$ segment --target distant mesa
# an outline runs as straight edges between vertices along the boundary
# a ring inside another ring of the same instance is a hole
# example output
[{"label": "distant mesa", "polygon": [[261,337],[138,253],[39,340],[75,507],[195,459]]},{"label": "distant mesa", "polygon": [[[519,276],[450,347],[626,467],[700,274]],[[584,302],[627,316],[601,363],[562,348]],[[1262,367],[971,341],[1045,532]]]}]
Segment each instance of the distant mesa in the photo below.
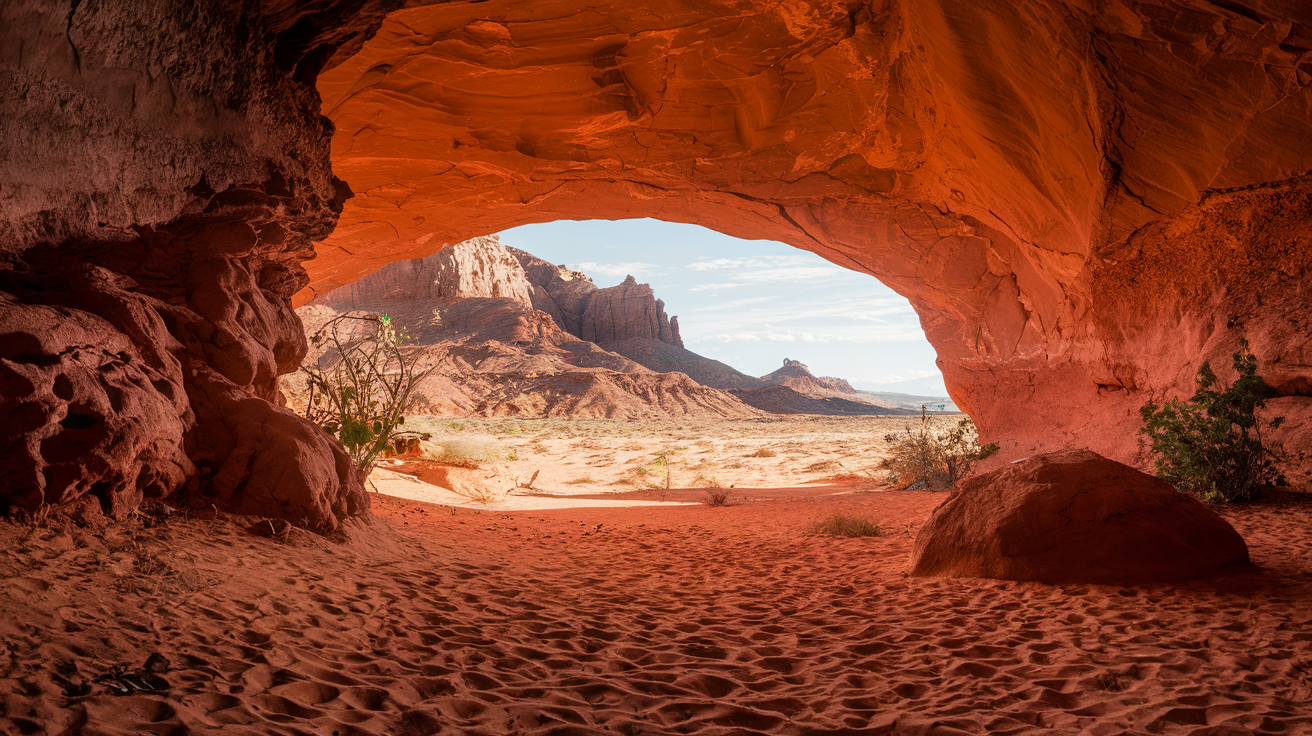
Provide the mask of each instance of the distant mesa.
[{"label": "distant mesa", "polygon": [[786,386],[805,393],[817,391],[847,394],[856,394],[857,392],[846,380],[838,378],[814,376],[806,365],[800,362],[785,358],[782,367],[773,372],[761,377],[767,383]]},{"label": "distant mesa", "polygon": [[[677,317],[670,317],[650,286],[629,276],[618,286],[599,288],[588,276],[504,245],[496,235],[476,238],[447,247],[428,257],[391,263],[372,274],[327,293],[298,310],[309,336],[343,310],[387,313],[415,339],[421,364],[438,368],[420,387],[429,413],[456,416],[515,416],[653,418],[693,415],[747,417],[771,414],[877,415],[910,413],[913,407],[857,391],[844,379],[814,377],[803,363],[786,359],[783,368],[759,379],[684,348]],[[293,406],[303,399],[303,380],[294,375],[282,378],[283,391]],[[330,360],[312,350],[308,360]]]}]

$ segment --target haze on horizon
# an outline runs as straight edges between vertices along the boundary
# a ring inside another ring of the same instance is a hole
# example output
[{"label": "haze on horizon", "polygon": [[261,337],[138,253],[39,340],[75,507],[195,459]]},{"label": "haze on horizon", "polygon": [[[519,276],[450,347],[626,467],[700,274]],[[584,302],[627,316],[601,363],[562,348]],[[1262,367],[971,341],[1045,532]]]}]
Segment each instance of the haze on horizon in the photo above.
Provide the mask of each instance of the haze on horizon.
[{"label": "haze on horizon", "polygon": [[686,348],[755,376],[772,372],[787,358],[807,364],[815,375],[846,378],[855,388],[947,396],[935,355],[909,302],[873,277],[846,269],[809,252],[775,241],[738,239],[701,226],[648,219],[559,221],[515,227],[500,234],[503,243],[588,275],[600,288],[619,284],[628,275],[651,285],[669,315],[678,317]]}]

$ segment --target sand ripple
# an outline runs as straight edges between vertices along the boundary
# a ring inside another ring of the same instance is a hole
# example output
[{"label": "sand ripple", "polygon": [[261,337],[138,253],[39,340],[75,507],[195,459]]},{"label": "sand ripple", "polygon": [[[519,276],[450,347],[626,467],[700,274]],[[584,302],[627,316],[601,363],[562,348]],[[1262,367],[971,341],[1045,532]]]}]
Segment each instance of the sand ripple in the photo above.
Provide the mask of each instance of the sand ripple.
[{"label": "sand ripple", "polygon": [[[1312,729],[1312,506],[1295,495],[1230,514],[1266,572],[1237,580],[1135,588],[910,579],[903,577],[914,531],[942,496],[920,493],[868,493],[752,502],[726,508],[585,509],[497,514],[383,499],[377,522],[344,545],[296,535],[287,543],[254,537],[234,520],[192,520],[149,529],[128,525],[102,533],[0,528],[0,572],[6,579],[0,635],[0,734],[268,733],[273,734],[851,734],[1308,734]],[[65,696],[57,666],[88,678],[118,663],[135,667],[156,650],[174,662],[168,694],[113,697],[96,686],[85,696]],[[896,533],[880,539],[835,540],[804,537],[807,523],[837,509],[868,514]]]}]

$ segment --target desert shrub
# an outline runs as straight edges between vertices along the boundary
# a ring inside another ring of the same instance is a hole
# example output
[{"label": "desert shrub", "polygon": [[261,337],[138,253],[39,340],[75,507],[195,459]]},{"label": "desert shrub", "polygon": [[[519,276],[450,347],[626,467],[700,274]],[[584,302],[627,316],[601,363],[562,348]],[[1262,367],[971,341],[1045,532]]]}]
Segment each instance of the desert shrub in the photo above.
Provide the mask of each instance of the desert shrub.
[{"label": "desert shrub", "polygon": [[758,458],[767,458],[776,457],[777,453],[773,450],[768,448],[761,448],[745,457]]},{"label": "desert shrub", "polygon": [[690,487],[694,488],[709,489],[718,489],[723,487],[719,480],[713,476],[703,474],[697,476]]},{"label": "desert shrub", "polygon": [[975,463],[997,452],[998,446],[993,443],[981,446],[974,423],[969,417],[964,417],[955,424],[947,427],[935,427],[927,415],[923,413],[918,427],[906,426],[903,432],[885,435],[885,440],[890,443],[892,456],[880,464],[888,471],[887,484],[902,490],[945,490],[969,474]]},{"label": "desert shrub", "polygon": [[881,537],[887,534],[882,528],[867,518],[839,513],[835,513],[826,519],[815,523],[809,528],[809,533],[813,535],[821,535],[850,538],[859,537]]},{"label": "desert shrub", "polygon": [[708,488],[704,490],[703,504],[712,507],[724,507],[730,505],[730,501],[731,489],[721,488]]},{"label": "desert shrub", "polygon": [[445,464],[476,468],[486,463],[495,462],[501,459],[501,448],[492,440],[474,437],[454,437],[435,442],[427,442],[422,445],[421,455],[424,459]]},{"label": "desert shrub", "polygon": [[[1139,432],[1150,437],[1152,451],[1156,456],[1156,474],[1179,489],[1208,502],[1217,503],[1250,501],[1262,488],[1284,482],[1277,465],[1281,457],[1278,449],[1266,444],[1262,435],[1263,425],[1255,412],[1277,393],[1257,372],[1257,361],[1242,338],[1239,351],[1233,353],[1233,365],[1238,377],[1228,386],[1223,384],[1206,361],[1195,376],[1196,393],[1187,400],[1172,399],[1159,406],[1151,400],[1139,410],[1145,425]],[[1265,422],[1267,429],[1275,429],[1284,421],[1282,416]]]},{"label": "desert shrub", "polygon": [[304,416],[334,436],[346,449],[362,482],[368,475],[376,458],[395,441],[408,434],[400,427],[418,399],[414,388],[430,371],[419,371],[413,356],[402,349],[409,336],[402,330],[398,330],[386,315],[355,313],[345,313],[329,321],[309,339],[312,345],[328,347],[321,359],[301,366],[307,378],[308,394]]}]

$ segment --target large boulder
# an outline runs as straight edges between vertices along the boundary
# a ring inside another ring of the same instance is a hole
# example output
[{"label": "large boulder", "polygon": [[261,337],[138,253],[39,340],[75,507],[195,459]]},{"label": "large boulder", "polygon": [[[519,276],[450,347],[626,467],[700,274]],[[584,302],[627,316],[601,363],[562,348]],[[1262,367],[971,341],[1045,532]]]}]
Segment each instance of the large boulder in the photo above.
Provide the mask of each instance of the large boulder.
[{"label": "large boulder", "polygon": [[1029,457],[959,483],[918,534],[913,552],[910,575],[922,577],[973,577],[1058,583],[1140,584],[1212,577],[1252,568],[1245,543],[1233,527],[1207,507],[1163,481],[1086,450],[1070,450]]}]

